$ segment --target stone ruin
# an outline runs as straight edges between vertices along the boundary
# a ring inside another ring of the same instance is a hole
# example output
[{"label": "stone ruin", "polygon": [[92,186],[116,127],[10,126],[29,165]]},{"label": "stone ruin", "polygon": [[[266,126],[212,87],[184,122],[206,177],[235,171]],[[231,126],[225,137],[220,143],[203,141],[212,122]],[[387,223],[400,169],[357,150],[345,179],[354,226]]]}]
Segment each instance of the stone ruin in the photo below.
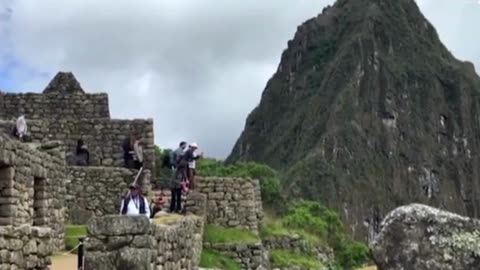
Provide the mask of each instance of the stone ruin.
[{"label": "stone ruin", "polygon": [[[49,255],[64,249],[64,224],[85,224],[92,217],[104,216],[118,213],[122,195],[127,189],[137,172],[123,167],[123,141],[131,134],[141,134],[146,142],[144,149],[144,172],[139,183],[146,194],[150,192],[150,178],[155,167],[153,124],[153,119],[141,119],[127,120],[110,118],[107,93],[88,94],[84,91],[72,73],[59,72],[42,93],[0,93],[0,269],[48,269]],[[25,143],[17,140],[11,136],[17,117],[23,114],[26,118],[31,142]],[[86,167],[75,166],[74,153],[78,139],[83,139],[90,152],[90,166]]]},{"label": "stone ruin", "polygon": [[[126,265],[131,269],[197,269],[203,244],[202,237],[204,223],[246,229],[258,234],[258,225],[263,216],[259,181],[250,179],[212,178],[199,178],[198,190],[189,194],[186,203],[187,215],[172,221],[160,224],[152,223],[141,217],[123,217],[118,215],[122,195],[138,171],[123,168],[123,142],[130,133],[142,134],[146,142],[144,149],[144,171],[140,183],[144,193],[151,193],[151,179],[155,169],[153,121],[140,119],[130,120],[111,119],[108,106],[108,96],[103,93],[90,94],[85,92],[72,73],[59,72],[42,93],[0,93],[0,269],[48,269],[50,255],[64,248],[64,224],[87,224],[88,234],[85,244],[85,269],[123,269]],[[237,251],[235,246],[223,245],[213,247],[218,251],[237,258],[246,269],[255,269],[267,263],[263,246],[260,241]],[[89,148],[91,159],[90,166],[74,166],[74,153],[78,139],[82,139]],[[21,142],[11,136],[17,117],[23,114],[27,118],[30,142]]]}]

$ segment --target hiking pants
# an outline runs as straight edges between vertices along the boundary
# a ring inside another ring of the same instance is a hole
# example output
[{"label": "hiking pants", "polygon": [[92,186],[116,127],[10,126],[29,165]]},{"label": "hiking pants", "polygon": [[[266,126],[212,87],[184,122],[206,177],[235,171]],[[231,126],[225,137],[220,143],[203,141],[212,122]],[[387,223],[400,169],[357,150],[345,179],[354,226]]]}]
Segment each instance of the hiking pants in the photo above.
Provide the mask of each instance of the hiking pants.
[{"label": "hiking pants", "polygon": [[193,168],[188,168],[188,176],[189,184],[189,188],[193,190],[194,188],[195,190],[195,182],[196,170]]},{"label": "hiking pants", "polygon": [[171,190],[171,197],[170,208],[170,212],[180,212],[181,208],[181,200],[182,188],[174,188],[172,189]]}]

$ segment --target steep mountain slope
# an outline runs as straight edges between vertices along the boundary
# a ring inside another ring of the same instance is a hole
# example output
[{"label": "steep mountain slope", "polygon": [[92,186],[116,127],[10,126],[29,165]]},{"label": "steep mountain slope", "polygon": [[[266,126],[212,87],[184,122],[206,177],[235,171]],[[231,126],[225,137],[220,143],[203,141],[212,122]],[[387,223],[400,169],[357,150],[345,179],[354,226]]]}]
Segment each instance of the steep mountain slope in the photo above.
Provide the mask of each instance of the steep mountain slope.
[{"label": "steep mountain slope", "polygon": [[466,215],[479,217],[480,211],[480,192],[478,155],[480,132],[480,81],[472,64],[456,60],[440,41],[434,27],[426,20],[413,0],[338,0],[334,6],[326,8],[322,14],[301,25],[283,53],[278,70],[266,85],[260,103],[248,116],[245,128],[226,162],[251,161],[264,162],[283,172],[285,193],[295,198],[302,197],[321,201],[339,210],[357,238],[371,237],[378,228],[380,221],[388,211],[399,205],[412,202],[421,202]]}]

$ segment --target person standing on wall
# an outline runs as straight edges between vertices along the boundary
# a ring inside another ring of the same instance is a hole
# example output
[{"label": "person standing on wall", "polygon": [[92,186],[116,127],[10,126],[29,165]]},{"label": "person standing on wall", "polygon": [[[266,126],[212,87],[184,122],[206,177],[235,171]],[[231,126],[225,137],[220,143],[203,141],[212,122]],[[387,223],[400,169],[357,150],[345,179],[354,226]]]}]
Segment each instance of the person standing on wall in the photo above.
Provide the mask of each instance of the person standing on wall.
[{"label": "person standing on wall", "polygon": [[176,167],[174,171],[174,176],[172,177],[171,186],[171,191],[170,212],[173,213],[180,213],[182,209],[181,205],[182,185],[184,182],[188,181],[187,177],[187,173],[188,163],[179,161],[176,165]]},{"label": "person standing on wall", "polygon": [[139,135],[137,135],[133,146],[134,152],[134,168],[138,170],[139,169],[142,167],[143,167],[143,146],[142,148],[143,141],[142,137]]},{"label": "person standing on wall", "polygon": [[122,215],[143,215],[150,219],[150,208],[147,200],[141,193],[140,188],[136,185],[132,184],[129,188],[130,190],[129,194],[122,201],[120,213]]},{"label": "person standing on wall", "polygon": [[203,152],[199,154],[196,153],[197,148],[198,150],[198,145],[194,142],[189,145],[189,149],[185,152],[184,157],[184,158],[188,163],[188,171],[187,169],[188,174],[187,174],[190,185],[190,189],[195,189],[195,185],[196,165],[196,160],[202,157],[203,157]]},{"label": "person standing on wall", "polygon": [[172,169],[173,171],[176,167],[177,163],[179,160],[183,155],[185,151],[187,144],[185,141],[181,141],[183,142],[180,142],[179,146],[176,150],[171,153],[170,160],[170,164],[172,165]]},{"label": "person standing on wall", "polygon": [[133,150],[133,146],[135,141],[133,135],[129,135],[124,141],[123,145],[124,157],[125,167],[129,169],[133,168],[134,167],[133,162],[133,154],[132,156]]}]

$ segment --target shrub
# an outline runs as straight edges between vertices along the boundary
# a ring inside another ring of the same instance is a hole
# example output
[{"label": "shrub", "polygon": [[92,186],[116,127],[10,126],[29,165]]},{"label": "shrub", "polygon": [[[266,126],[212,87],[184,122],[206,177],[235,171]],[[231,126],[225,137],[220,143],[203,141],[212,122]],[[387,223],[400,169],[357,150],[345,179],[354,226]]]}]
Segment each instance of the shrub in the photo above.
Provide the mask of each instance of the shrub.
[{"label": "shrub", "polygon": [[205,242],[216,243],[254,243],[259,241],[259,238],[249,231],[240,229],[232,228],[227,228],[211,224],[207,224],[204,229],[204,233],[203,237]]}]

